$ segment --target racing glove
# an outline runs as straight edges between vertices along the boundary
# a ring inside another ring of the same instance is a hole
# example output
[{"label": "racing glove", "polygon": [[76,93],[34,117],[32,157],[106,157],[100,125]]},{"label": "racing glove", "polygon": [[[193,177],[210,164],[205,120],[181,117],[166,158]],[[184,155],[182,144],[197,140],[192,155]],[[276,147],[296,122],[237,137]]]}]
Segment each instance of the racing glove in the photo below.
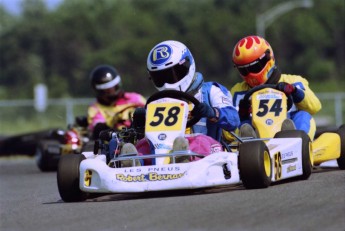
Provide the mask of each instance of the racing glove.
[{"label": "racing glove", "polygon": [[284,82],[279,82],[276,87],[277,90],[284,92],[287,96],[291,95],[296,91],[296,87],[294,85]]},{"label": "racing glove", "polygon": [[249,101],[247,100],[242,100],[244,99],[240,100],[239,105],[239,116],[241,121],[248,120],[250,119],[251,109],[251,105]]},{"label": "racing glove", "polygon": [[208,105],[209,104],[204,103],[200,103],[200,104],[194,107],[191,113],[192,116],[199,115],[201,115],[201,117],[205,117],[211,119],[212,119],[216,118],[216,114],[215,109]]}]

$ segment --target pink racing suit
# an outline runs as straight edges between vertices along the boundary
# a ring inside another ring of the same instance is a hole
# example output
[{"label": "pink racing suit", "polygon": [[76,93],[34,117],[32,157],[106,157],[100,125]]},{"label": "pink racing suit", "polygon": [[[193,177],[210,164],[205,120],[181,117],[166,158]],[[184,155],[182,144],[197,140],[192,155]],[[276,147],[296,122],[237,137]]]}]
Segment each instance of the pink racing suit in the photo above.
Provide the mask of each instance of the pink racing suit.
[{"label": "pink racing suit", "polygon": [[96,102],[89,106],[88,111],[88,125],[89,123],[88,130],[92,131],[97,123],[105,123],[108,127],[113,128],[118,130],[124,127],[129,127],[131,124],[131,115],[133,115],[135,108],[140,107],[145,107],[146,99],[141,95],[137,93],[131,92],[125,92],[123,97],[118,99],[113,105],[103,105],[98,102]]}]

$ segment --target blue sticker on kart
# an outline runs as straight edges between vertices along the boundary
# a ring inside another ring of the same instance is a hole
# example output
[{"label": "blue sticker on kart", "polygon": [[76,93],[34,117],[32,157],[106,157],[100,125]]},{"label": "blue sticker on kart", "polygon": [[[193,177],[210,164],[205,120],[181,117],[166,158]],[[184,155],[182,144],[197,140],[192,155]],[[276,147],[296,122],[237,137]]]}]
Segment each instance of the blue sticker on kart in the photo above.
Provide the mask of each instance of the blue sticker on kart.
[{"label": "blue sticker on kart", "polygon": [[167,135],[163,133],[162,133],[158,135],[158,139],[162,141],[166,139],[167,137]]},{"label": "blue sticker on kart", "polygon": [[267,119],[266,122],[267,125],[272,125],[273,124],[273,120],[271,119]]},{"label": "blue sticker on kart", "polygon": [[157,65],[157,66],[161,65],[165,63],[171,58],[172,54],[172,48],[169,46],[165,44],[162,44],[158,46],[151,52],[150,61],[153,65]]}]

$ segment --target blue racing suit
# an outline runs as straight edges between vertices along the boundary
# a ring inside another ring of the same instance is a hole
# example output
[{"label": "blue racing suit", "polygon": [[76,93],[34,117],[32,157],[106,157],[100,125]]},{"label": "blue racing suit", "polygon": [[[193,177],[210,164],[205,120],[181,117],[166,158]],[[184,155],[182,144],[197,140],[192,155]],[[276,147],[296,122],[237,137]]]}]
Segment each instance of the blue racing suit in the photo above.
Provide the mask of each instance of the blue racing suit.
[{"label": "blue racing suit", "polygon": [[221,141],[222,129],[229,131],[233,131],[239,126],[240,122],[237,110],[233,105],[232,97],[227,88],[220,84],[215,82],[204,82],[198,92],[193,96],[201,102],[203,102],[218,110],[219,115],[217,115],[218,119],[216,122],[210,120],[206,118],[201,118],[192,128],[192,133],[201,133],[211,137],[218,141]]}]

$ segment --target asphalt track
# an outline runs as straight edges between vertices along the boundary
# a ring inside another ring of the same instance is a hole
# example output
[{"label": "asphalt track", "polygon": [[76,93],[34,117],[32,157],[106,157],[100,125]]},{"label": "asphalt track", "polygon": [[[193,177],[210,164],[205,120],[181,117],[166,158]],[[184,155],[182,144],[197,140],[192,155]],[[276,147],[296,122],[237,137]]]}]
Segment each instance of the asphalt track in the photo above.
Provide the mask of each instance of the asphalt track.
[{"label": "asphalt track", "polygon": [[313,173],[307,181],[292,181],[274,185],[266,189],[254,190],[246,190],[241,186],[223,187],[191,192],[173,192],[153,194],[118,194],[106,195],[79,203],[64,203],[60,198],[57,187],[55,172],[45,173],[40,172],[32,158],[0,158],[0,231],[20,231],[24,230],[41,231],[90,231],[111,231],[115,230],[136,231],[176,231],[223,230],[278,231],[282,230],[311,231],[345,231],[345,171],[341,171],[336,167],[325,167],[314,169]]}]

